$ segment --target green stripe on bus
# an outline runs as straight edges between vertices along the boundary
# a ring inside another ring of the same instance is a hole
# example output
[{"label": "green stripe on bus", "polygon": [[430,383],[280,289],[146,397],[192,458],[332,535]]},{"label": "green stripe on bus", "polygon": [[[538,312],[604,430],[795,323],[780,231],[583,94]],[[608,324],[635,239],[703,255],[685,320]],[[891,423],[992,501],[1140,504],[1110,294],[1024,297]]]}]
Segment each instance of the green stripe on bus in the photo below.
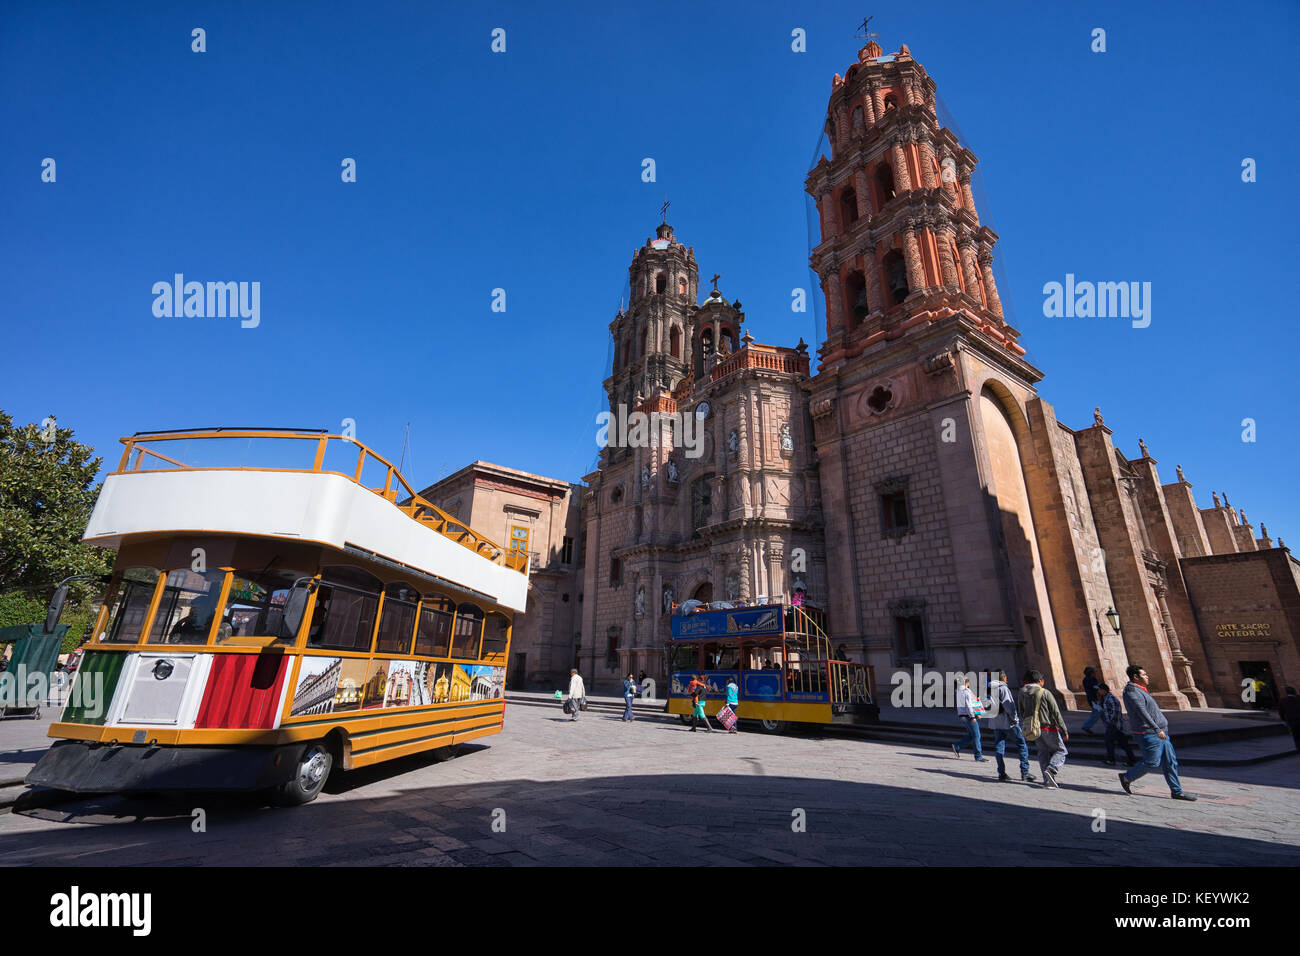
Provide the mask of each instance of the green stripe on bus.
[{"label": "green stripe on bus", "polygon": [[[105,724],[114,693],[130,653],[118,653],[88,652],[84,657],[77,671],[76,679],[80,692],[74,691],[71,703],[65,708],[62,719],[65,722],[99,725]],[[98,683],[95,675],[101,675],[102,691],[98,688],[92,689],[92,682]]]}]

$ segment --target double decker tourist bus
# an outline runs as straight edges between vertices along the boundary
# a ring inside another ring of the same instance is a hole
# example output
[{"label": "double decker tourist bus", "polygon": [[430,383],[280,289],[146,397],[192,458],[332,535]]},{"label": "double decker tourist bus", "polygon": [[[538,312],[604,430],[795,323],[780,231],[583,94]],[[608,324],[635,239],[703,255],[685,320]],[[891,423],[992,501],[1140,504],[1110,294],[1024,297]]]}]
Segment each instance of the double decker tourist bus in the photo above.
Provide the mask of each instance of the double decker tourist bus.
[{"label": "double decker tourist bus", "polygon": [[[197,789],[266,790],[275,803],[293,806],[316,798],[332,768],[352,769],[497,733],[503,726],[505,673],[513,616],[525,609],[529,555],[504,549],[418,496],[392,464],[353,439],[316,430],[205,429],[129,436],[118,469],[106,478],[84,536],[86,542],[117,549],[114,571],[67,707],[49,732],[57,741],[27,776],[27,783],[83,792]],[[56,622],[64,598],[59,589],[46,628]]]},{"label": "double decker tourist bus", "polygon": [[705,683],[705,713],[713,717],[725,703],[728,678],[736,677],[739,693],[738,717],[755,721],[766,731],[778,732],[793,724],[864,724],[878,721],[879,709],[871,694],[875,683],[872,668],[835,658],[824,630],[824,613],[816,607],[776,602],[747,608],[725,602],[687,602],[675,609],[671,621],[671,639],[666,649],[669,680],[668,711],[688,721],[692,706],[686,691],[693,677]]}]

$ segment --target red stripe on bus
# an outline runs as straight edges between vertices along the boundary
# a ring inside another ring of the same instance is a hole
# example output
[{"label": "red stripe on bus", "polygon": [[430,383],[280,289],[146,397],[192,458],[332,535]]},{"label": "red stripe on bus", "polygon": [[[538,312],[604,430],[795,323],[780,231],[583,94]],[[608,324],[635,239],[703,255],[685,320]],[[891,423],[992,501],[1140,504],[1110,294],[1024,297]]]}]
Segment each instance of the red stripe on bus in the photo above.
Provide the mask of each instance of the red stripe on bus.
[{"label": "red stripe on bus", "polygon": [[288,658],[283,655],[220,654],[215,656],[195,725],[196,728],[269,728],[273,725],[276,707],[279,703],[281,686],[286,676]]}]

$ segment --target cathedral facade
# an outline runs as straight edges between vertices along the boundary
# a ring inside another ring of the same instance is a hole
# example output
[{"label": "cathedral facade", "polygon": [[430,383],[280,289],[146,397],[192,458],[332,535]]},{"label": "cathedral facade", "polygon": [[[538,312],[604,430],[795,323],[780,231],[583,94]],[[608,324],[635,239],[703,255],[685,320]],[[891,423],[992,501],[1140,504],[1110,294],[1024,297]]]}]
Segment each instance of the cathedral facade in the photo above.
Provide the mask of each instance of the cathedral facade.
[{"label": "cathedral facade", "polygon": [[786,599],[797,589],[827,611],[831,643],[874,669],[878,694],[888,695],[891,674],[919,665],[943,671],[1039,669],[1067,707],[1083,708],[1082,669],[1092,665],[1116,688],[1130,662],[1146,667],[1156,699],[1165,707],[1242,706],[1242,687],[1257,676],[1272,686],[1300,680],[1300,564],[1226,501],[1200,509],[1184,474],[1165,484],[1144,442],[1136,459],[1117,450],[1099,409],[1082,430],[1065,426],[1036,390],[1042,377],[1004,317],[991,265],[998,236],[980,221],[970,183],[977,160],[937,118],[934,83],[906,47],[886,56],[873,39],[843,76],[834,77],[827,113],[829,149],[805,180],[820,216],[820,240],[810,256],[826,302],[826,340],[814,358],[805,346],[758,345],[745,330],[742,306],[713,287],[700,304],[696,257],[665,222],[635,254],[629,270],[631,299],[609,324],[615,347],[612,373],[605,383],[612,420],[637,419],[636,428],[617,427],[583,493],[580,625],[574,661],[596,685],[632,671],[662,678],[671,606],[685,599],[757,602]]}]

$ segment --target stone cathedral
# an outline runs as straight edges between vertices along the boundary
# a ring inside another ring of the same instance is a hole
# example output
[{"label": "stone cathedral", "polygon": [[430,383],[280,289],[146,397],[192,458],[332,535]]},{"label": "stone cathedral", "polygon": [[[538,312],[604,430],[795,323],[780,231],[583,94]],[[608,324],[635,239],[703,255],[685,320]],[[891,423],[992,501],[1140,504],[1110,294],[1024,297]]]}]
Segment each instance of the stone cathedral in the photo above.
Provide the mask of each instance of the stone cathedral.
[{"label": "stone cathedral", "polygon": [[[810,255],[826,302],[826,339],[820,350],[759,344],[746,332],[742,304],[713,287],[701,297],[696,256],[665,221],[635,254],[629,267],[630,299],[610,323],[615,359],[605,385],[611,417],[639,413],[652,423],[641,441],[612,441],[570,505],[581,539],[570,577],[547,587],[577,594],[571,622],[572,659],[592,686],[607,686],[630,671],[663,679],[670,606],[685,599],[761,602],[786,599],[797,589],[826,611],[831,644],[874,669],[877,693],[887,697],[892,673],[917,666],[944,671],[1039,669],[1066,707],[1083,708],[1082,671],[1091,664],[1116,688],[1130,662],[1145,666],[1162,707],[1245,706],[1241,688],[1259,679],[1269,690],[1300,681],[1300,563],[1224,499],[1200,508],[1181,469],[1166,483],[1144,441],[1133,459],[1118,450],[1098,408],[1084,429],[1067,427],[1037,391],[1042,376],[1003,314],[992,267],[998,236],[980,220],[970,183],[978,159],[937,119],[934,82],[905,46],[889,56],[871,39],[845,73],[834,76],[826,116],[828,149],[804,182],[820,216],[820,240]],[[527,620],[515,637],[521,654],[536,626],[553,635],[552,672],[529,677],[557,681],[568,667],[555,629]],[[673,429],[695,427],[690,447]]]}]

